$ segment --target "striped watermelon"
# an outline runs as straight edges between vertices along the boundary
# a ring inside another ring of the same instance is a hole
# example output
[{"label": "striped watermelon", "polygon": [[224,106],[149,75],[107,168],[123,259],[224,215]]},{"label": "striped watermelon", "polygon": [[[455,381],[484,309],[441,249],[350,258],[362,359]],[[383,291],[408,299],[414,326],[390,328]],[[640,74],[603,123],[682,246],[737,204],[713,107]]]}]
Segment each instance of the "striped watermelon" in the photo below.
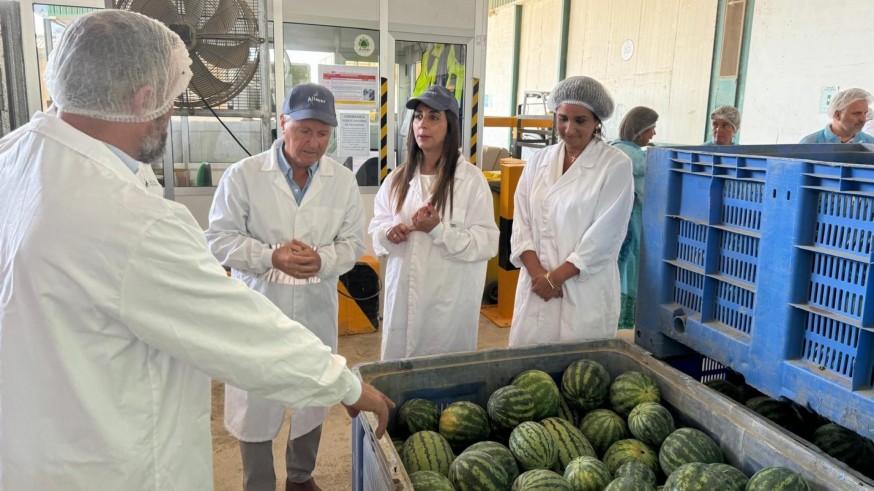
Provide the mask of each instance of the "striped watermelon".
[{"label": "striped watermelon", "polygon": [[645,481],[641,481],[631,477],[620,477],[610,482],[604,491],[655,491],[655,487],[651,484]]},{"label": "striped watermelon", "polygon": [[799,474],[789,469],[782,467],[766,467],[755,473],[750,479],[746,487],[746,491],[812,491],[810,484]]},{"label": "striped watermelon", "polygon": [[812,442],[829,455],[843,462],[870,477],[874,478],[874,444],[869,440],[848,429],[833,423],[829,423],[818,428],[813,432]]},{"label": "striped watermelon", "polygon": [[761,415],[782,427],[800,436],[809,436],[803,417],[796,407],[788,401],[782,401],[763,396],[759,397],[755,397],[747,401],[746,406]]},{"label": "striped watermelon", "polygon": [[611,482],[612,477],[604,464],[598,458],[585,456],[576,458],[569,463],[565,469],[563,478],[570,483],[574,491],[601,491]]},{"label": "striped watermelon", "polygon": [[424,470],[412,473],[410,479],[412,486],[415,491],[455,491],[455,488],[447,477],[437,472]]},{"label": "striped watermelon", "polygon": [[637,405],[643,402],[660,402],[661,398],[659,388],[654,379],[647,374],[636,371],[628,371],[618,376],[610,386],[609,390],[610,402],[616,412],[626,418],[633,408]]},{"label": "striped watermelon", "polygon": [[709,465],[711,469],[720,473],[726,478],[726,491],[745,491],[749,479],[747,477],[742,471],[728,464],[722,463],[717,463]]},{"label": "striped watermelon", "polygon": [[724,459],[717,443],[705,433],[692,428],[680,428],[675,431],[664,440],[659,452],[659,462],[665,475],[669,475],[680,466],[684,464],[697,462],[702,463],[723,463]]},{"label": "striped watermelon", "polygon": [[606,409],[596,409],[585,415],[580,424],[581,431],[591,444],[599,455],[603,455],[610,446],[617,441],[625,438],[629,435],[625,420],[613,411]]},{"label": "striped watermelon", "polygon": [[563,419],[557,417],[553,417],[542,420],[541,424],[545,427],[552,437],[556,446],[558,458],[556,462],[556,467],[558,471],[563,472],[566,467],[573,459],[583,456],[596,457],[596,453],[592,446],[579,429]]},{"label": "striped watermelon", "polygon": [[558,415],[561,396],[558,388],[552,377],[547,373],[540,370],[528,370],[517,375],[510,384],[526,389],[533,397],[535,408],[535,412],[533,420],[540,420]]},{"label": "striped watermelon", "polygon": [[451,404],[443,410],[439,422],[439,431],[456,451],[460,451],[473,443],[486,439],[490,431],[488,416],[485,410],[477,404],[466,401],[460,401]]},{"label": "striped watermelon", "polygon": [[396,451],[399,455],[401,455],[403,447],[405,440],[401,439],[392,438],[392,441]]},{"label": "striped watermelon", "polygon": [[729,489],[729,484],[726,477],[720,472],[707,464],[694,462],[681,465],[671,473],[665,483],[664,487],[665,491],[691,491],[714,490],[725,491]]},{"label": "striped watermelon", "polygon": [[632,439],[624,439],[613,443],[604,454],[603,461],[610,472],[614,474],[620,466],[628,462],[634,461],[638,461],[646,465],[652,469],[654,473],[658,471],[659,466],[658,455],[654,450],[644,443],[638,440]]},{"label": "striped watermelon", "polygon": [[449,470],[449,466],[455,457],[449,444],[441,434],[430,431],[423,431],[414,434],[407,439],[402,450],[401,458],[408,473],[413,473],[423,470],[435,471],[447,477]]},{"label": "striped watermelon", "polygon": [[524,388],[514,385],[510,385],[500,388],[493,392],[487,403],[487,411],[493,425],[498,429],[510,430],[522,422],[533,420],[535,415],[535,405],[531,393]]},{"label": "striped watermelon", "polygon": [[511,491],[574,491],[570,484],[560,475],[552,471],[543,469],[537,469],[525,472],[518,477],[513,483]]},{"label": "striped watermelon", "polygon": [[614,474],[614,478],[627,477],[631,477],[638,481],[646,482],[656,487],[657,482],[657,478],[655,473],[652,468],[640,461],[634,460],[623,464],[617,468]]},{"label": "striped watermelon", "polygon": [[675,429],[673,418],[670,412],[663,406],[655,402],[644,402],[634,407],[628,417],[628,429],[635,438],[655,447],[659,447],[667,436],[671,434]]},{"label": "striped watermelon", "polygon": [[740,388],[734,384],[724,379],[716,379],[705,382],[705,385],[714,390],[742,404],[746,403]]},{"label": "striped watermelon", "polygon": [[475,450],[463,453],[452,462],[449,472],[449,479],[457,491],[504,491],[510,488],[512,482],[504,469],[498,461],[490,455],[484,452]]},{"label": "striped watermelon", "polygon": [[414,398],[403,403],[398,410],[399,424],[408,430],[409,434],[413,434],[422,431],[438,431],[439,426],[440,410],[433,402],[419,398]]},{"label": "striped watermelon", "polygon": [[549,432],[542,424],[534,422],[523,422],[512,431],[509,442],[509,448],[524,470],[541,469],[551,469],[556,462],[558,455],[554,440]]},{"label": "striped watermelon", "polygon": [[578,410],[574,408],[567,402],[566,398],[562,396],[559,401],[558,416],[559,417],[572,423],[574,426],[579,427],[582,420],[582,416]]},{"label": "striped watermelon", "polygon": [[610,382],[610,376],[606,369],[598,362],[591,360],[584,359],[573,363],[565,370],[562,379],[562,393],[572,407],[586,411],[594,409],[602,405],[607,399]]},{"label": "striped watermelon", "polygon": [[499,443],[491,441],[485,441],[476,443],[467,448],[463,453],[470,451],[481,451],[490,455],[498,461],[506,472],[511,483],[519,475],[519,471],[517,463],[511,451],[505,446]]}]

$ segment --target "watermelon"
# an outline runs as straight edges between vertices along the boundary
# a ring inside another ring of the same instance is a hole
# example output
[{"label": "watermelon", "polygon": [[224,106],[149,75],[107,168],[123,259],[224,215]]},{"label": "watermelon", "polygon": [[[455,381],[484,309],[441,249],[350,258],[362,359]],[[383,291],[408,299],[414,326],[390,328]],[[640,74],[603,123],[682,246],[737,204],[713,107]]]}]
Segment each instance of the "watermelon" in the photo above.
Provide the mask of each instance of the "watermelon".
[{"label": "watermelon", "polygon": [[401,439],[392,438],[392,442],[398,455],[401,455],[403,447],[405,440]]},{"label": "watermelon", "polygon": [[449,479],[457,491],[504,491],[510,487],[512,482],[501,464],[494,458],[485,452],[473,450],[463,453],[452,462],[449,471]]},{"label": "watermelon", "polygon": [[574,491],[570,484],[560,475],[552,471],[543,469],[537,469],[524,472],[513,482],[511,491]]},{"label": "watermelon", "polygon": [[651,484],[645,481],[636,480],[634,477],[620,477],[610,482],[604,491],[655,491],[655,487]]},{"label": "watermelon", "polygon": [[628,436],[628,431],[625,420],[613,411],[606,409],[597,409],[585,415],[580,424],[581,431],[593,446],[598,455],[603,455],[612,444]]},{"label": "watermelon", "polygon": [[614,474],[614,478],[627,477],[631,477],[638,481],[646,482],[656,487],[657,481],[656,473],[647,465],[642,462],[634,460],[623,464],[617,468]]},{"label": "watermelon", "polygon": [[579,429],[575,427],[570,423],[558,417],[553,417],[542,420],[541,424],[545,427],[552,437],[555,443],[558,457],[556,464],[557,470],[563,473],[565,468],[573,459],[583,456],[596,457],[596,453],[592,446]]},{"label": "watermelon", "polygon": [[532,396],[527,389],[514,385],[509,385],[498,389],[492,393],[487,404],[487,412],[492,423],[498,430],[510,430],[522,422],[534,420],[535,406]]},{"label": "watermelon", "polygon": [[542,424],[534,422],[523,422],[512,431],[509,442],[509,448],[521,466],[523,470],[551,469],[557,460],[558,455],[555,443],[550,433]]},{"label": "watermelon", "polygon": [[529,370],[519,374],[511,380],[511,384],[525,389],[531,394],[534,401],[535,409],[534,420],[540,420],[558,415],[561,397],[560,392],[553,378],[547,373],[540,370]]},{"label": "watermelon", "polygon": [[707,464],[694,462],[681,465],[671,473],[665,483],[664,488],[665,491],[695,491],[712,490],[727,491],[729,485],[726,477],[720,472]]},{"label": "watermelon", "polygon": [[485,441],[476,443],[467,448],[463,453],[470,451],[481,451],[490,455],[498,461],[506,472],[511,483],[519,474],[518,466],[514,457],[510,450],[505,446],[499,443],[491,441]]},{"label": "watermelon", "polygon": [[658,455],[654,450],[644,443],[638,440],[632,439],[626,439],[618,441],[611,445],[605,453],[602,460],[612,475],[622,465],[628,462],[634,461],[638,461],[648,466],[655,474],[658,470],[659,464]]},{"label": "watermelon", "polygon": [[654,447],[659,447],[667,436],[671,434],[675,429],[673,418],[671,414],[665,407],[658,403],[654,402],[644,402],[634,407],[628,417],[628,429],[635,438]]},{"label": "watermelon", "polygon": [[563,396],[559,399],[558,417],[559,417],[568,421],[572,423],[574,426],[579,427],[582,419],[582,415],[580,413],[577,409],[572,407]]},{"label": "watermelon", "polygon": [[726,491],[745,491],[746,486],[749,479],[747,477],[742,471],[728,464],[722,463],[716,463],[714,464],[709,464],[711,470],[721,473],[726,480]]},{"label": "watermelon", "polygon": [[455,491],[455,488],[447,477],[437,472],[431,471],[423,470],[415,472],[410,475],[410,480],[415,491]]},{"label": "watermelon", "polygon": [[874,478],[874,444],[869,440],[848,429],[833,423],[829,423],[818,428],[813,432],[812,442],[829,455],[864,473],[869,477]]},{"label": "watermelon", "polygon": [[659,462],[665,475],[669,475],[680,466],[684,464],[697,462],[702,463],[723,463],[724,459],[717,443],[705,433],[692,428],[680,428],[669,435],[663,442],[659,452]]},{"label": "watermelon", "polygon": [[423,470],[435,471],[447,477],[449,470],[449,466],[455,457],[449,444],[443,436],[436,432],[430,431],[422,431],[414,434],[408,438],[404,445],[401,456],[404,465],[408,473],[413,473]]},{"label": "watermelon", "polygon": [[487,413],[483,408],[474,403],[466,401],[460,401],[451,404],[443,410],[439,422],[439,433],[445,437],[455,451],[460,451],[473,443],[486,439],[491,431]]},{"label": "watermelon", "polygon": [[606,369],[598,362],[591,360],[584,359],[573,363],[566,369],[562,377],[562,392],[571,406],[584,411],[592,410],[602,405],[607,399],[610,383],[610,376]]},{"label": "watermelon", "polygon": [[716,391],[742,404],[746,403],[740,388],[734,384],[724,379],[716,379],[705,382],[705,385],[711,389]]},{"label": "watermelon", "polygon": [[612,480],[610,473],[604,464],[596,458],[583,456],[576,458],[569,463],[565,469],[563,478],[569,482],[575,491],[602,491]]},{"label": "watermelon", "polygon": [[610,402],[616,412],[626,418],[633,408],[637,405],[643,402],[661,402],[660,391],[654,379],[650,376],[644,373],[636,371],[629,371],[618,376],[610,386],[609,391]]},{"label": "watermelon", "polygon": [[763,396],[759,397],[755,397],[747,401],[746,406],[761,415],[782,427],[800,436],[806,436],[807,431],[805,427],[805,422],[801,414],[794,405],[786,401],[781,401],[767,397]]},{"label": "watermelon", "polygon": [[750,479],[746,487],[746,491],[812,491],[810,484],[799,474],[789,469],[782,467],[766,467],[755,473]]},{"label": "watermelon", "polygon": [[419,398],[414,398],[403,403],[398,410],[398,417],[400,425],[408,430],[409,434],[413,434],[422,431],[438,431],[439,426],[440,410],[433,402]]}]

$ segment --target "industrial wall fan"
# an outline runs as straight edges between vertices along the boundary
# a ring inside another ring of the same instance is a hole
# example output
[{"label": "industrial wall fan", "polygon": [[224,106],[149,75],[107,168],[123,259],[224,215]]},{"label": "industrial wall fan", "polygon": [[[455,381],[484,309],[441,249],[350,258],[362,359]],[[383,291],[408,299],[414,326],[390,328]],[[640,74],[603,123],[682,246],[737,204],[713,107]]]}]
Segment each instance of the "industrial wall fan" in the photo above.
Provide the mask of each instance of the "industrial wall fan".
[{"label": "industrial wall fan", "polygon": [[252,109],[258,108],[260,101],[260,84],[250,88],[250,83],[257,74],[260,55],[259,45],[265,41],[259,35],[258,20],[253,9],[246,0],[115,0],[115,7],[140,13],[162,22],[179,35],[185,43],[192,61],[193,77],[186,91],[177,98],[175,106],[181,109],[209,109],[219,107],[230,109],[246,109],[228,104],[245,89],[254,93],[249,95]]}]

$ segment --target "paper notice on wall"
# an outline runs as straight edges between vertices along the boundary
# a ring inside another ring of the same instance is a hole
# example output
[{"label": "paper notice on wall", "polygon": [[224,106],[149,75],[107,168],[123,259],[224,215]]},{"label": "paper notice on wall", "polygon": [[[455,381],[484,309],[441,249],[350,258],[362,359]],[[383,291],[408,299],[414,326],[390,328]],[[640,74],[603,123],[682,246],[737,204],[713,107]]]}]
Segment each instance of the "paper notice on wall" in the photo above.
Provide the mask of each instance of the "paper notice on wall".
[{"label": "paper notice on wall", "polygon": [[370,115],[369,111],[361,111],[339,110],[337,112],[338,126],[336,134],[337,149],[336,153],[341,156],[348,157],[369,157],[370,153]]},{"label": "paper notice on wall", "polygon": [[334,65],[318,65],[320,83],[330,89],[334,96],[337,106],[362,106],[375,108],[378,103],[377,95],[378,83],[378,67]]}]

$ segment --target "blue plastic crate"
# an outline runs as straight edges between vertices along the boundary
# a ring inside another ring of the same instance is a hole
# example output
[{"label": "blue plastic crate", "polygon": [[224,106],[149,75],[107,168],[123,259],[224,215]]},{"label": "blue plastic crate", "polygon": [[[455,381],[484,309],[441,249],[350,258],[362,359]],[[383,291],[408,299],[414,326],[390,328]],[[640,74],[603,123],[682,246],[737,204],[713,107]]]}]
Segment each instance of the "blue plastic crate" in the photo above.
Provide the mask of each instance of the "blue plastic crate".
[{"label": "blue plastic crate", "polygon": [[768,145],[758,146],[655,148],[648,151],[641,271],[637,312],[637,342],[660,358],[681,354],[689,348],[744,375],[748,384],[773,397],[786,397],[870,438],[874,436],[874,283],[870,280],[874,258],[874,147],[865,145]]}]

